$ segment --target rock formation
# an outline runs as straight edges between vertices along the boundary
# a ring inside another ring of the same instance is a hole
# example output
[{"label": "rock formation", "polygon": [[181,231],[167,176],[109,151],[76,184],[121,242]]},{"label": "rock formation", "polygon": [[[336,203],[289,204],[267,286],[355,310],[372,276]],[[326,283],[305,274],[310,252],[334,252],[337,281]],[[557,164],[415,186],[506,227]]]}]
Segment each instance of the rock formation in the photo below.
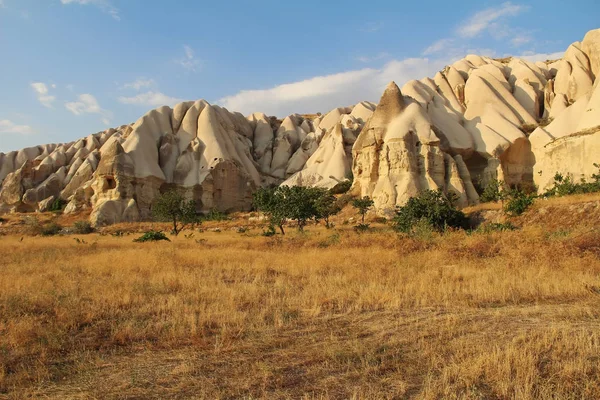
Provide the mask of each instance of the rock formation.
[{"label": "rock formation", "polygon": [[351,107],[340,107],[318,117],[294,114],[280,120],[257,112],[247,117],[201,100],[151,110],[134,124],[93,134],[72,143],[40,146],[0,155],[0,213],[45,211],[58,200],[67,203],[64,213],[88,210],[93,223],[98,225],[149,218],[153,202],[158,194],[175,187],[183,189],[188,198],[196,200],[199,213],[214,209],[226,212],[250,209],[252,192],[262,185],[275,184],[331,187],[343,180],[353,178],[353,194],[373,197],[378,213],[387,214],[410,197],[425,189],[440,189],[457,194],[461,205],[478,203],[478,191],[494,178],[515,186],[537,186],[541,192],[550,184],[555,173],[571,174],[575,179],[594,173],[600,146],[600,33],[599,29],[587,33],[582,41],[569,46],[562,59],[536,63],[514,58],[497,60],[472,54],[448,66],[431,78],[409,81],[400,88],[393,82],[386,88],[379,103],[362,102]]}]

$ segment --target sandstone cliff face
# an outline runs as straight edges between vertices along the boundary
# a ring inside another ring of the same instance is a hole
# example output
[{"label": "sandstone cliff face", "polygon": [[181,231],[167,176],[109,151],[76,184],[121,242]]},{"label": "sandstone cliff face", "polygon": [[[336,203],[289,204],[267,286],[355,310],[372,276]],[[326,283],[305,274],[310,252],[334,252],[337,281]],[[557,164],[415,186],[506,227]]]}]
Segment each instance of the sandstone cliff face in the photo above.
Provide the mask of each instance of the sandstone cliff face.
[{"label": "sandstone cliff face", "polygon": [[183,188],[188,198],[197,200],[199,213],[210,210],[233,211],[250,209],[252,192],[262,185],[276,184],[330,187],[354,176],[354,193],[373,197],[378,213],[387,214],[424,189],[440,189],[457,194],[461,205],[478,203],[477,187],[482,188],[492,179],[501,179],[512,185],[537,186],[541,192],[550,184],[555,173],[571,174],[575,179],[596,172],[593,164],[600,149],[600,29],[587,33],[582,41],[571,44],[561,60],[534,63],[518,59],[499,60],[470,55],[448,66],[431,78],[409,81],[399,89],[394,82],[387,87],[379,103],[362,102],[351,107],[340,107],[314,119],[295,114],[280,120],[258,112],[246,117],[202,100],[153,109],[135,123],[93,134],[72,143],[38,146],[0,155],[0,213],[45,211],[57,198],[67,202],[65,214],[89,209],[92,221],[98,225],[149,218],[153,202],[158,194],[174,187]]}]

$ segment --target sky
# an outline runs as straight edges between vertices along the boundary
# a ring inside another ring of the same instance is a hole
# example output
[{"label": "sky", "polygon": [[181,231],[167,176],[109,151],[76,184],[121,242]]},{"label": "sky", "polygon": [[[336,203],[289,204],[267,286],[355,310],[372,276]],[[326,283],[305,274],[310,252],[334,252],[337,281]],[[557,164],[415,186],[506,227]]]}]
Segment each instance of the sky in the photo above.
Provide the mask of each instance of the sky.
[{"label": "sky", "polygon": [[179,0],[0,0],[0,153],[40,144],[69,142],[96,132],[134,122],[148,111],[163,105],[174,105],[181,101],[203,99],[246,115],[258,111],[282,117],[292,113],[323,113],[335,107],[351,105],[363,100],[377,101],[389,81],[395,80],[400,87],[407,81],[433,75],[446,65],[468,54],[478,54],[496,57],[523,56],[536,60],[560,58],[571,42],[580,41],[588,30],[600,28],[600,0],[489,1],[485,0],[452,2],[447,1],[351,0],[272,0],[231,0],[227,1]]}]

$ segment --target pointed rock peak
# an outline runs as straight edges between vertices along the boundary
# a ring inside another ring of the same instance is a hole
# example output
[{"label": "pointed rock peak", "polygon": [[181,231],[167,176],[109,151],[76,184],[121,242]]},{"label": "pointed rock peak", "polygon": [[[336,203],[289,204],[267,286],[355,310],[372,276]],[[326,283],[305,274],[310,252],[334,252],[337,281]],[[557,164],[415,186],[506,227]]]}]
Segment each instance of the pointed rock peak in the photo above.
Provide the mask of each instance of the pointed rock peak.
[{"label": "pointed rock peak", "polygon": [[375,110],[371,119],[371,126],[381,126],[386,125],[395,117],[402,112],[405,107],[403,96],[398,86],[392,81],[387,86]]}]

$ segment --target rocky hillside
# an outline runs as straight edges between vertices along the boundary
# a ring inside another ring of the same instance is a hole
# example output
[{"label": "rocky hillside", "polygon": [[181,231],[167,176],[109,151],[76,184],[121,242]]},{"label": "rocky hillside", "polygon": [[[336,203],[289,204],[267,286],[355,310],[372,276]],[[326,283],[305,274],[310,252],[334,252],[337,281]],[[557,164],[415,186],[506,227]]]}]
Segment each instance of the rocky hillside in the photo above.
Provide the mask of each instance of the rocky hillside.
[{"label": "rocky hillside", "polygon": [[133,124],[90,135],[73,143],[40,146],[0,155],[0,212],[30,212],[46,210],[59,200],[67,204],[64,213],[90,209],[92,223],[99,225],[149,218],[154,197],[172,187],[184,188],[189,198],[196,199],[200,212],[215,208],[222,211],[246,210],[251,206],[251,195],[258,186],[272,184],[331,186],[353,176],[353,193],[373,197],[379,213],[386,214],[421,190],[438,188],[459,193],[461,205],[477,204],[478,190],[493,179],[501,179],[512,185],[546,187],[557,171],[577,177],[592,175],[600,145],[600,29],[587,33],[582,41],[570,45],[562,59],[534,63],[515,58],[496,60],[470,54],[432,77],[406,83],[401,89],[393,82],[388,85],[379,103],[362,102],[352,107],[337,108],[316,118],[295,114],[280,120],[258,112],[247,117],[200,100],[152,110]]}]

